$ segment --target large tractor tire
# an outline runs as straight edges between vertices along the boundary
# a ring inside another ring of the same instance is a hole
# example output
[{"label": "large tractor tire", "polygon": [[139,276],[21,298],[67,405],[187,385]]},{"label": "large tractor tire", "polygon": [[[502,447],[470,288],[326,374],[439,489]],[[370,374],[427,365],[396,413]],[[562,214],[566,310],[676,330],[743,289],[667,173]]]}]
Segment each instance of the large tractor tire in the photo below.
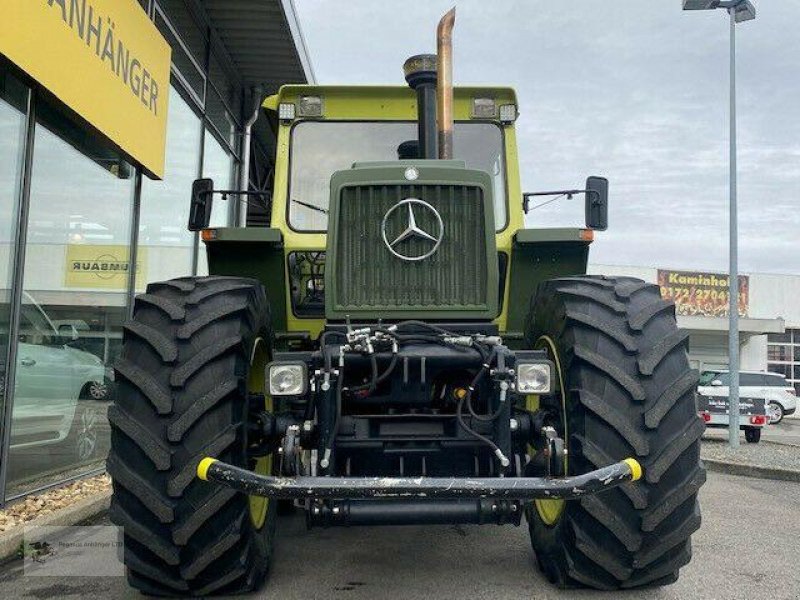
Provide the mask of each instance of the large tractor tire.
[{"label": "large tractor tire", "polygon": [[146,594],[169,596],[243,593],[257,589],[268,575],[276,517],[275,505],[263,499],[250,499],[227,488],[197,480],[195,471],[200,460],[207,455],[260,473],[270,473],[270,458],[253,459],[249,456],[247,424],[251,394],[263,394],[264,367],[272,348],[268,309],[263,288],[256,280],[227,277],[197,277],[150,284],[146,293],[136,298],[133,320],[125,326],[123,349],[116,367],[117,397],[109,412],[112,444],[107,467],[114,483],[110,514],[113,522],[124,528],[125,558],[129,583]]},{"label": "large tractor tire", "polygon": [[569,474],[580,474],[629,457],[637,458],[645,473],[640,481],[573,501],[537,501],[526,508],[533,547],[539,567],[551,582],[563,588],[583,586],[607,590],[665,585],[677,580],[679,569],[691,560],[691,534],[701,526],[697,494],[706,477],[700,462],[699,443],[705,425],[697,414],[695,392],[699,374],[689,367],[686,351],[687,334],[677,329],[673,302],[661,299],[658,287],[635,279],[582,276],[544,282],[535,293],[526,325],[526,342],[530,348],[543,349],[556,364],[556,394],[541,401],[567,444],[566,467]]}]

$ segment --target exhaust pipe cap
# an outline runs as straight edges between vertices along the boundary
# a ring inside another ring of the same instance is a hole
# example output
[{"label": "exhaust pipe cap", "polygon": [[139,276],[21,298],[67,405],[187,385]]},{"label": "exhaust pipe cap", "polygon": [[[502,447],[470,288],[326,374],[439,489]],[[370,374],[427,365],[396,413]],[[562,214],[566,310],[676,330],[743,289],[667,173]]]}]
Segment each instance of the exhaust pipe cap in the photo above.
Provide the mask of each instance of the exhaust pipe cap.
[{"label": "exhaust pipe cap", "polygon": [[412,89],[416,89],[420,85],[426,83],[431,83],[435,84],[437,79],[437,56],[432,54],[420,54],[409,57],[404,63],[403,68],[404,75],[407,82]]}]

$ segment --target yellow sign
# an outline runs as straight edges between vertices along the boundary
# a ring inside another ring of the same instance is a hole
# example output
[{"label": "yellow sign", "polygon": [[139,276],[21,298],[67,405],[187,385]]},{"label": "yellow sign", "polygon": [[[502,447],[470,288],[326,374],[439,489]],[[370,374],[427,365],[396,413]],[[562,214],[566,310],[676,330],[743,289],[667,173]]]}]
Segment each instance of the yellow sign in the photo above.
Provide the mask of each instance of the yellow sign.
[{"label": "yellow sign", "polygon": [[[65,278],[65,288],[84,288],[118,290],[126,290],[130,270],[129,247],[122,245],[68,245],[66,253]],[[140,247],[137,252],[136,276],[137,284],[141,279],[146,279],[143,265],[146,265],[146,248]]]},{"label": "yellow sign", "polygon": [[97,129],[152,177],[163,178],[169,90],[171,48],[136,0],[0,0],[3,28],[0,37],[0,52]]}]

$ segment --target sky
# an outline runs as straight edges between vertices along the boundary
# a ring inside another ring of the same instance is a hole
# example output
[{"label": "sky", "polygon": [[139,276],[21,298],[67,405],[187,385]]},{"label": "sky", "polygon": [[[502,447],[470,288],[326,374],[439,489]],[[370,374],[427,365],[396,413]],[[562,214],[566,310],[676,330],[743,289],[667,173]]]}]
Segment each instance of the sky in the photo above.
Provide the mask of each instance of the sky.
[{"label": "sky", "polygon": [[[729,142],[729,21],[724,10],[683,13],[680,0],[374,0],[294,0],[318,84],[403,84],[402,63],[411,54],[435,51],[435,27],[440,16],[455,4],[457,11],[454,39],[454,78],[456,85],[511,85],[518,92],[520,116],[516,124],[523,191],[578,188],[589,174],[610,178],[610,230],[597,234],[590,255],[592,263],[722,271],[728,266]],[[737,26],[739,161],[739,272],[800,273],[800,91],[800,0],[756,0],[758,19]],[[576,196],[573,201],[561,200],[530,213],[528,227],[580,226],[583,222],[583,199]]]}]

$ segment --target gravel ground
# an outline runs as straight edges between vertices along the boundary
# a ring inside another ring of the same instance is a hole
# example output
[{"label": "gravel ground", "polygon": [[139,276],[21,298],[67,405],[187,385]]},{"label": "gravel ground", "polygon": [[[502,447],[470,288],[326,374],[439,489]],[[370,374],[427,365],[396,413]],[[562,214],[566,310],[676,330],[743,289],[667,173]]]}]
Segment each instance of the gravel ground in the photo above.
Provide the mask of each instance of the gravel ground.
[{"label": "gravel ground", "polygon": [[41,494],[28,497],[0,511],[0,534],[16,526],[32,520],[37,516],[46,515],[92,495],[110,489],[111,484],[110,479],[106,474],[73,482],[65,486],[53,489]]},{"label": "gravel ground", "polygon": [[701,449],[701,458],[720,460],[728,462],[755,465],[763,467],[800,470],[800,446],[788,445],[762,441],[756,444],[741,443],[739,449],[734,451],[728,445],[727,440],[704,438]]}]

